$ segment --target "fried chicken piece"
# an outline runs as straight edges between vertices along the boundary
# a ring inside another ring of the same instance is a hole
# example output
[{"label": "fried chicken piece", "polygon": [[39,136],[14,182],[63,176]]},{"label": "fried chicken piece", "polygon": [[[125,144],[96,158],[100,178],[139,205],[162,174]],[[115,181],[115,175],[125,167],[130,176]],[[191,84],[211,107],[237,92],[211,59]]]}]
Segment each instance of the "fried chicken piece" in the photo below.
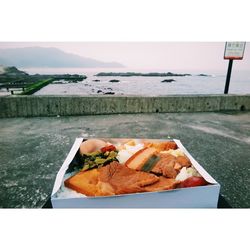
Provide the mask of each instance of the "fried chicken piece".
[{"label": "fried chicken piece", "polygon": [[182,166],[180,167],[190,167],[191,166],[191,162],[187,156],[179,156],[176,158],[177,162]]},{"label": "fried chicken piece", "polygon": [[152,143],[146,143],[146,144],[147,147],[151,147],[155,148],[158,152],[165,151],[172,149],[174,150],[178,148],[176,143],[173,141],[164,141],[166,142]]},{"label": "fried chicken piece", "polygon": [[162,176],[160,176],[159,179],[159,181],[151,185],[144,187],[144,190],[148,192],[152,192],[156,191],[165,190],[175,189],[180,182],[174,179],[170,178],[166,178]]},{"label": "fried chicken piece", "polygon": [[98,184],[99,178],[98,180],[99,173],[97,169],[92,169],[92,170],[81,172],[80,172],[64,181],[65,186],[78,192],[84,194],[88,196],[95,196],[98,191],[97,182]]},{"label": "fried chicken piece", "polygon": [[175,178],[177,176],[177,172],[174,167],[176,162],[174,158],[173,160],[171,157],[167,158],[168,157],[163,157],[158,161],[151,171],[153,173],[157,174],[161,174],[166,177],[171,178]]},{"label": "fried chicken piece", "polygon": [[189,167],[191,166],[191,162],[188,157],[184,155],[185,156],[178,156],[176,157],[172,155],[169,153],[159,153],[158,155],[162,158],[168,159],[169,161],[173,160],[175,161],[174,168],[175,170],[180,171],[182,167]]},{"label": "fried chicken piece", "polygon": [[99,181],[102,183],[107,183],[111,185],[111,186],[114,190],[115,194],[123,194],[130,193],[143,192],[145,186],[150,185],[158,181],[160,177],[158,177],[153,174],[148,173],[134,170],[127,167],[118,163],[119,162],[113,162],[108,165],[99,169],[98,171],[100,172]]},{"label": "fried chicken piece", "polygon": [[175,161],[174,168],[175,170],[179,172],[182,168],[183,167],[180,163],[176,162]]},{"label": "fried chicken piece", "polygon": [[158,155],[162,158],[168,159],[169,161],[173,161],[171,160],[175,161],[174,168],[175,170],[179,171],[182,167],[178,161],[177,163],[177,158],[174,156],[168,153],[159,153]]},{"label": "fried chicken piece", "polygon": [[174,160],[176,160],[176,157],[173,155],[169,153],[160,153],[156,155],[160,156],[162,158],[168,159],[169,161]]}]

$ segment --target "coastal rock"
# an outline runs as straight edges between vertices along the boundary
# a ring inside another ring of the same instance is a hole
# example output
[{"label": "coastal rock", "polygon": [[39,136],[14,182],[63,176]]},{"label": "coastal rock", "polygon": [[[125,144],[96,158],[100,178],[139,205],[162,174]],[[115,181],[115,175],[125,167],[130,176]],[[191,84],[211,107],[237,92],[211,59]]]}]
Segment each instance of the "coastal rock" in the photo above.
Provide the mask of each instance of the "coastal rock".
[{"label": "coastal rock", "polygon": [[3,67],[4,73],[5,74],[11,76],[28,76],[28,73],[27,73],[23,71],[18,70],[16,67]]},{"label": "coastal rock", "polygon": [[106,92],[103,94],[108,95],[114,95],[116,93],[114,92]]},{"label": "coastal rock", "polygon": [[102,93],[103,91],[102,90],[98,90],[97,93]]},{"label": "coastal rock", "polygon": [[25,78],[29,76],[29,74],[23,71],[18,70],[16,67],[9,67],[1,66],[0,69],[0,80],[3,82],[5,82],[9,80],[12,81],[16,79]]},{"label": "coastal rock", "polygon": [[75,82],[82,81],[88,77],[84,75],[72,74],[74,75],[66,74],[38,74],[30,75],[27,73],[23,71],[18,70],[16,67],[9,67],[1,66],[0,82],[3,83],[14,83],[12,82],[18,83],[23,82],[28,83],[32,83],[53,78],[53,80],[58,81],[64,80],[65,81],[70,81]]},{"label": "coastal rock", "polygon": [[113,79],[108,82],[120,82],[120,80],[114,79]]},{"label": "coastal rock", "polygon": [[77,83],[78,82],[77,78],[76,80],[68,80],[68,83]]},{"label": "coastal rock", "polygon": [[211,75],[203,74],[198,74],[197,76],[210,77],[211,77]]},{"label": "coastal rock", "polygon": [[110,87],[105,87],[104,90],[112,90],[110,91],[114,90]]},{"label": "coastal rock", "polygon": [[64,82],[58,81],[54,81],[51,83],[56,84],[64,84]]},{"label": "coastal rock", "polygon": [[165,82],[174,82],[176,80],[172,79],[163,79],[165,80],[160,81],[164,83]]}]

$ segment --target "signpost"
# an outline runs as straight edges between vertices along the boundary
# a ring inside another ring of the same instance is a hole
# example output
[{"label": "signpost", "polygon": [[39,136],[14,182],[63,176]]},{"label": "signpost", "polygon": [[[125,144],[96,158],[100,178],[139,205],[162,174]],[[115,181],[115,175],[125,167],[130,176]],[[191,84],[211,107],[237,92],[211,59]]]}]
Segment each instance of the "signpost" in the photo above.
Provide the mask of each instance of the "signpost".
[{"label": "signpost", "polygon": [[233,60],[242,60],[243,58],[245,47],[246,42],[226,42],[224,54],[224,59],[228,59],[229,60],[228,69],[226,80],[225,88],[224,90],[224,94],[227,94],[228,92],[230,82]]}]

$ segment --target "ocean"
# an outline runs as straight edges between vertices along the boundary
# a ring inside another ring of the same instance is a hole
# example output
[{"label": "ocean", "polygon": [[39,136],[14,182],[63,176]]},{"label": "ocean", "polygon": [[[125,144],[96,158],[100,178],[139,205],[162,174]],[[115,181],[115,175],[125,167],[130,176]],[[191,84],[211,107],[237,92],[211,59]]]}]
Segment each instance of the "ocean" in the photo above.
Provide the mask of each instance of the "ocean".
[{"label": "ocean", "polygon": [[[50,84],[38,91],[33,95],[103,95],[110,92],[116,95],[133,96],[156,96],[202,94],[223,94],[225,85],[226,75],[227,71],[192,71],[184,70],[178,71],[164,70],[149,70],[129,69],[125,68],[119,69],[97,69],[75,68],[23,68],[23,70],[30,74],[40,73],[41,74],[83,74],[87,76],[87,79],[76,83]],[[250,70],[248,71],[232,71],[232,72],[229,90],[229,94],[250,94]],[[140,76],[122,77],[100,77],[94,76],[100,72],[167,72],[169,71],[175,73],[185,73],[192,74],[191,76],[177,77],[144,77]],[[174,79],[174,82],[160,82],[165,79]],[[114,79],[119,80],[119,82],[109,82]],[[199,76],[199,74],[206,74],[210,76]],[[98,82],[93,80],[100,80]]]}]

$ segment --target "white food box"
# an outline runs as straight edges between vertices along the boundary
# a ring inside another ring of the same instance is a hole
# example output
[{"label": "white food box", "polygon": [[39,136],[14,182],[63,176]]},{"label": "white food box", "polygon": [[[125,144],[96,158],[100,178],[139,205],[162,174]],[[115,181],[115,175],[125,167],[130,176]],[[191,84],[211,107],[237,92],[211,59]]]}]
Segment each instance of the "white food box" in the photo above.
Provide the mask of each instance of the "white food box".
[{"label": "white food box", "polygon": [[[160,191],[128,194],[111,196],[89,197],[64,187],[64,180],[68,178],[66,172],[70,164],[75,157],[84,138],[76,138],[76,139],[67,157],[59,171],[56,178],[51,196],[52,207],[55,208],[217,208],[220,189],[220,186],[213,177],[209,175],[206,171],[190,154],[185,148],[180,141],[175,139],[173,140],[190,160],[192,164],[200,174],[210,185],[186,188],[179,188],[171,190]],[[165,140],[156,140],[159,141],[167,141]],[[105,139],[109,141],[109,138]],[[111,140],[116,140],[112,138]]]}]

